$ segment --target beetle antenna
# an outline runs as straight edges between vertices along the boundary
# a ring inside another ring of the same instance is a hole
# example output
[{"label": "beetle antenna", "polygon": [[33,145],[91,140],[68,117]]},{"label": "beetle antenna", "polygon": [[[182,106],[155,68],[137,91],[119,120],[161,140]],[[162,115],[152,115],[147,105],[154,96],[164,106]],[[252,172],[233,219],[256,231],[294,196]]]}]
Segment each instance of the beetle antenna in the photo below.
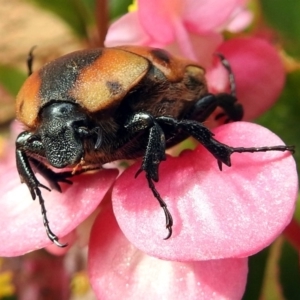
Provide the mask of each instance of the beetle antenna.
[{"label": "beetle antenna", "polygon": [[229,62],[224,56],[224,55],[220,53],[216,53],[215,55],[217,55],[220,59],[222,64],[227,71],[228,72],[230,87],[230,94],[234,97],[236,97],[236,84],[234,74],[233,74],[231,66]]},{"label": "beetle antenna", "polygon": [[41,208],[43,219],[44,226],[46,230],[47,235],[52,242],[58,246],[62,248],[67,246],[69,244],[63,244],[59,243],[58,238],[51,230],[49,224],[48,218],[47,217],[44,199],[43,200],[42,194],[39,188],[35,188],[37,189],[35,191],[39,199],[39,201]]},{"label": "beetle antenna", "polygon": [[28,77],[29,76],[33,73],[32,68],[34,58],[33,53],[34,50],[37,46],[36,45],[32,47],[29,52],[27,59]]}]

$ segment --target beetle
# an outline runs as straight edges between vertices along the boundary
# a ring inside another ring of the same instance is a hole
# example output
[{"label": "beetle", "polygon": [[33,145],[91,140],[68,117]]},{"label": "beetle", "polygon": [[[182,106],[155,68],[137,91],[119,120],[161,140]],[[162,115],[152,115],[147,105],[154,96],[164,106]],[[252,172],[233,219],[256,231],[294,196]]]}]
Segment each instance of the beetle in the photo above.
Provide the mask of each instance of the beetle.
[{"label": "beetle", "polygon": [[[168,231],[167,240],[172,234],[173,219],[165,203],[154,186],[159,179],[159,164],[166,159],[165,150],[191,136],[200,142],[217,160],[220,170],[223,164],[231,166],[230,155],[235,152],[286,151],[294,151],[294,146],[252,147],[248,148],[228,146],[214,139],[213,134],[203,123],[219,106],[224,111],[220,116],[226,115],[228,121],[240,121],[243,116],[243,108],[236,100],[234,78],[229,64],[223,56],[219,55],[223,64],[229,73],[231,93],[212,94],[208,92],[204,69],[195,62],[173,56],[163,49],[133,46],[121,46],[119,47],[93,49],[74,52],[61,57],[47,64],[39,70],[32,73],[32,51],[28,59],[29,76],[18,93],[16,101],[16,118],[26,126],[16,139],[16,163],[21,182],[27,185],[33,199],[38,198],[41,206],[44,226],[49,239],[61,248],[67,245],[60,243],[58,238],[50,229],[41,188],[51,190],[38,181],[32,168],[36,168],[49,182],[51,187],[61,191],[59,182],[71,183],[69,178],[87,171],[100,168],[103,164],[121,159],[133,159],[142,157],[141,166],[136,175],[144,172],[150,189],[164,211]],[[70,171],[54,172],[53,167],[57,169],[69,168]]]}]

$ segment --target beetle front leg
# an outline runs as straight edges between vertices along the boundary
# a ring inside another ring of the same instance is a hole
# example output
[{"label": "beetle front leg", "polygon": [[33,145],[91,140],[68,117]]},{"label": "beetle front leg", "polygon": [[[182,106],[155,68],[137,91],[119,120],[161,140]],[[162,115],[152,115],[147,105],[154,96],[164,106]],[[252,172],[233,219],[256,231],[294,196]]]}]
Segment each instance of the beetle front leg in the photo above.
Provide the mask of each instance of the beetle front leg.
[{"label": "beetle front leg", "polygon": [[161,197],[158,191],[156,190],[154,182],[158,182],[159,178],[158,168],[160,163],[166,159],[165,151],[166,149],[166,144],[164,132],[157,122],[156,122],[154,117],[149,114],[143,113],[135,113],[129,120],[125,125],[125,127],[131,134],[135,134],[148,129],[149,131],[149,136],[145,154],[143,158],[142,164],[140,168],[136,174],[136,178],[143,170],[146,174],[146,178],[149,186],[154,196],[158,201],[161,207],[163,208],[166,220],[166,227],[169,232],[165,239],[171,238],[172,232],[173,220],[165,202]]},{"label": "beetle front leg", "polygon": [[206,127],[202,124],[196,121],[190,120],[178,120],[171,117],[166,117],[162,116],[157,118],[157,122],[168,125],[175,129],[173,130],[182,131],[193,137],[199,141],[217,160],[220,168],[222,163],[226,164],[227,166],[231,166],[230,156],[233,152],[233,148],[219,142],[213,138],[213,133]]},{"label": "beetle front leg", "polygon": [[237,102],[237,100],[232,94],[221,93],[216,95],[208,94],[198,100],[195,104],[191,109],[189,114],[184,118],[195,120],[201,123],[205,121],[213,112],[217,107],[223,108],[224,112],[219,114],[214,118],[218,119],[226,114],[227,118],[226,122],[230,121],[240,121],[243,117],[243,108],[241,104]]},{"label": "beetle front leg", "polygon": [[232,121],[240,121],[243,117],[243,108],[241,104],[237,102],[236,93],[236,85],[234,75],[231,68],[230,64],[224,56],[220,53],[215,53],[220,59],[222,64],[228,73],[228,77],[230,85],[230,94],[226,93],[212,94],[208,94],[198,100],[194,106],[191,110],[191,116],[186,118],[196,120],[200,122],[204,122],[212,113],[217,107],[221,107],[224,111],[223,113],[219,113],[215,118],[216,120],[222,117],[227,116],[225,123]]},{"label": "beetle front leg", "polygon": [[[51,230],[49,224],[46,211],[45,202],[42,196],[40,188],[43,188],[49,191],[51,191],[50,189],[39,182],[33,172],[29,162],[29,159],[24,149],[29,150],[31,145],[31,150],[37,153],[43,151],[43,146],[41,143],[34,139],[32,134],[28,132],[22,132],[18,137],[16,141],[16,163],[18,172],[22,183],[26,183],[28,188],[34,201],[38,197],[41,208],[43,219],[44,226],[46,230],[47,235],[51,241],[60,247],[64,247],[68,245],[59,243],[58,238]],[[30,139],[33,139],[31,142]]]},{"label": "beetle front leg", "polygon": [[213,133],[207,128],[202,124],[192,120],[181,120],[179,121],[173,118],[169,117],[159,117],[156,122],[167,124],[177,130],[181,130],[185,132],[196,139],[217,159],[218,165],[220,170],[222,170],[222,163],[230,167],[231,165],[231,158],[230,158],[233,153],[243,153],[248,152],[252,153],[256,152],[279,151],[289,151],[293,153],[296,147],[292,146],[287,146],[283,145],[266,147],[251,147],[247,148],[243,147],[232,147],[222,143],[213,138]]},{"label": "beetle front leg", "polygon": [[72,172],[70,171],[61,172],[57,173],[53,171],[41,162],[34,158],[30,157],[30,162],[38,172],[39,173],[47,180],[50,185],[51,188],[54,189],[59,192],[62,192],[59,182],[63,182],[71,185],[72,181],[67,179],[73,176]]}]

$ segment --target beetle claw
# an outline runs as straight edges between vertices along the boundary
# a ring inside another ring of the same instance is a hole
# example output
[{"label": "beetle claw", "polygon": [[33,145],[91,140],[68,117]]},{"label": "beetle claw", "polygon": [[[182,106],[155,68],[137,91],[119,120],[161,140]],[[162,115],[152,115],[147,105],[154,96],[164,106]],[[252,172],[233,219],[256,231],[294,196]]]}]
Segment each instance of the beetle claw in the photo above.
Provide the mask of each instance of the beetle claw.
[{"label": "beetle claw", "polygon": [[67,247],[69,245],[67,243],[63,244],[59,243],[58,239],[56,236],[54,239],[50,239],[54,244],[61,248]]},{"label": "beetle claw", "polygon": [[135,176],[136,179],[143,170],[141,167],[136,173]]},{"label": "beetle claw", "polygon": [[168,235],[163,239],[165,240],[169,239],[172,235],[172,226],[167,226],[168,232],[169,230]]},{"label": "beetle claw", "polygon": [[69,245],[67,243],[63,244],[62,245],[59,241],[59,238],[52,232],[49,226],[49,223],[47,219],[45,217],[44,222],[44,224],[48,238],[56,245],[59,247],[63,248],[67,246]]},{"label": "beetle claw", "polygon": [[51,189],[44,185],[40,183],[39,182],[38,186],[47,190],[51,192]]},{"label": "beetle claw", "polygon": [[220,171],[222,171],[222,161],[218,160],[217,159],[218,166]]}]

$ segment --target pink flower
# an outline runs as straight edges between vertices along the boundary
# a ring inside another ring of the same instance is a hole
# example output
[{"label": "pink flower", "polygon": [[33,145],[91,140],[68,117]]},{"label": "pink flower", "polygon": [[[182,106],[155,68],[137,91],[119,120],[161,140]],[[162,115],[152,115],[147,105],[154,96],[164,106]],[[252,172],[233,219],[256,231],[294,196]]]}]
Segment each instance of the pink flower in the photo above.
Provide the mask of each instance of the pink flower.
[{"label": "pink flower", "polygon": [[[160,180],[155,186],[167,204],[174,220],[173,235],[168,241],[163,239],[167,234],[163,212],[150,190],[143,173],[134,179],[135,174],[140,166],[141,160],[128,168],[117,178],[117,170],[106,170],[74,177],[72,186],[62,184],[63,193],[43,191],[51,227],[63,242],[74,243],[80,236],[78,226],[89,217],[93,226],[90,236],[88,230],[83,230],[89,245],[89,276],[97,297],[103,299],[175,298],[204,299],[240,299],[244,292],[247,276],[247,257],[256,253],[271,243],[284,229],[291,220],[294,210],[298,184],[295,163],[290,152],[272,152],[232,154],[232,167],[223,166],[223,172],[218,169],[217,160],[200,144],[194,151],[186,150],[178,157],[170,157],[160,165]],[[275,49],[264,40],[252,38],[240,38],[223,42],[222,31],[226,27],[236,31],[246,26],[251,18],[245,9],[245,1],[238,0],[214,1],[191,0],[181,1],[147,1],[139,0],[138,11],[126,15],[112,26],[107,39],[107,45],[132,43],[162,47],[196,60],[207,68],[207,77],[210,90],[217,93],[228,90],[228,73],[212,53],[221,52],[229,59],[236,78],[238,98],[242,100],[246,109],[246,118],[250,119],[270,106],[281,90],[284,82],[284,70]],[[45,233],[38,201],[33,202],[26,186],[20,184],[13,157],[10,153],[0,164],[0,227],[7,229],[0,232],[0,255],[5,256],[19,255],[51,244]],[[218,127],[214,131],[216,139],[231,146],[248,147],[279,145],[284,144],[278,137],[263,127],[248,123],[238,122]]]},{"label": "pink flower", "polygon": [[[171,211],[175,223],[172,237],[168,240],[163,240],[167,232],[164,225],[164,214],[149,189],[143,174],[133,181],[134,175],[139,167],[140,162],[127,169],[117,180],[112,192],[112,205],[113,211],[109,208],[98,215],[91,233],[89,248],[89,271],[91,283],[98,297],[102,298],[119,299],[122,294],[124,298],[140,298],[144,295],[151,299],[161,296],[168,299],[173,297],[195,299],[241,299],[246,282],[247,266],[247,256],[252,255],[270,244],[282,231],[290,221],[293,213],[297,191],[297,178],[295,164],[290,154],[274,152],[249,154],[233,154],[232,159],[233,167],[219,171],[216,160],[200,145],[195,151],[186,150],[177,158],[168,157],[167,161],[161,164],[160,179],[156,186]],[[215,130],[216,138],[225,143],[236,146],[252,146],[282,144],[278,137],[258,125],[240,122],[220,127]],[[120,227],[115,223],[115,217]]]},{"label": "pink flower", "polygon": [[[0,238],[0,256],[18,256],[37,249],[43,248],[51,244],[46,234],[43,226],[42,217],[38,200],[33,201],[26,185],[20,183],[20,179],[16,167],[14,153],[15,152],[7,149],[8,155],[0,163],[0,178],[1,196],[0,205],[1,209],[0,226],[6,229],[1,231]],[[116,170],[104,170],[96,174],[88,174],[82,177],[74,177],[72,185],[62,184],[61,186],[63,191],[61,194],[54,190],[50,192],[46,190],[42,190],[43,195],[46,200],[47,211],[52,230],[61,237],[68,235],[62,242],[67,242],[71,245],[76,239],[76,233],[71,233],[75,228],[94,212],[106,193],[113,183],[118,173]],[[38,179],[47,185],[44,179],[38,175]],[[13,148],[14,144],[9,146]]]},{"label": "pink flower", "polygon": [[[249,38],[236,38],[225,42],[215,51],[223,54],[230,63],[235,78],[237,99],[244,105],[244,120],[251,120],[260,115],[270,108],[278,98],[284,86],[285,80],[285,73],[282,61],[273,46],[263,39]],[[228,74],[217,58],[213,67],[208,70],[207,75],[208,84],[212,93],[219,93],[228,89],[229,84],[228,79]]]},{"label": "pink flower", "polygon": [[199,60],[199,56],[204,49],[197,49],[197,42],[216,48],[223,40],[221,32],[229,24],[235,30],[245,28],[251,22],[251,17],[244,14],[246,0],[226,0],[222,1],[216,0],[210,1],[200,0],[176,0],[172,1],[166,0],[156,0],[152,1],[140,0],[137,3],[139,9],[135,12],[128,13],[111,25],[106,40],[106,46],[113,46],[123,44],[131,44],[144,45],[163,48],[170,47],[178,47],[181,54],[202,64],[206,62],[207,56],[204,61]]},{"label": "pink flower", "polygon": [[[189,260],[203,260],[250,256],[268,245],[289,222],[292,216],[296,191],[289,194],[289,188],[297,182],[293,180],[285,180],[291,176],[290,168],[294,169],[295,165],[290,153],[268,152],[264,153],[232,154],[232,167],[224,167],[221,173],[214,157],[200,145],[195,151],[187,150],[176,158],[168,157],[167,161],[162,163],[160,167],[160,180],[156,185],[162,197],[166,201],[176,222],[174,226],[172,238],[166,242],[162,240],[166,233],[162,211],[154,200],[150,190],[146,188],[146,182],[142,175],[129,184],[128,178],[133,177],[139,166],[139,162],[126,170],[118,179],[114,187],[112,196],[114,212],[121,229],[128,239],[140,249],[149,254],[161,258],[184,261]],[[229,145],[244,147],[248,146],[277,145],[284,143],[266,129],[254,124],[241,122],[237,122],[219,127],[214,131],[217,140]],[[144,184],[145,188],[142,201],[138,195]],[[279,219],[284,220],[282,227],[278,232]],[[281,190],[278,194],[274,192],[276,186]],[[135,207],[135,218],[130,217]],[[290,202],[286,207],[285,201]],[[285,162],[291,166],[284,166]],[[264,220],[261,224],[258,220]]]},{"label": "pink flower", "polygon": [[[150,256],[139,250],[127,240],[118,226],[110,206],[97,219],[92,230],[89,248],[89,277],[93,288],[96,294],[99,299],[175,299],[241,299],[244,292],[247,276],[247,258],[233,258],[220,260],[198,261],[180,262],[163,260]],[[161,243],[166,242],[161,239]]]},{"label": "pink flower", "polygon": [[236,0],[215,1],[195,0],[176,1],[161,0],[149,1],[139,0],[138,5],[138,10],[125,15],[111,25],[105,42],[106,46],[115,46],[125,44],[141,45],[164,48],[176,55],[187,57],[197,62],[207,69],[207,81],[212,92],[221,92],[228,91],[228,73],[214,54],[220,52],[227,58],[231,65],[236,79],[237,89],[237,97],[245,108],[244,120],[250,120],[258,116],[268,109],[277,99],[284,85],[285,77],[283,65],[276,49],[265,40],[251,37],[245,38],[235,38],[225,42],[221,32],[226,29],[235,32],[240,31],[248,26],[252,20],[251,13],[244,7],[248,1]]},{"label": "pink flower", "polygon": [[[245,286],[247,270],[246,257],[259,251],[271,243],[282,231],[289,222],[293,214],[297,190],[297,178],[294,160],[289,153],[273,152],[249,154],[232,154],[232,168],[225,167],[222,172],[218,171],[216,160],[200,145],[195,151],[185,151],[177,158],[169,158],[161,164],[159,182],[156,186],[167,203],[175,222],[173,235],[168,241],[162,240],[166,233],[164,216],[157,202],[151,193],[142,174],[135,180],[134,175],[139,166],[139,162],[126,170],[116,182],[112,191],[113,212],[103,206],[94,224],[89,243],[89,272],[92,285],[99,297],[107,293],[116,298],[121,294],[134,294],[138,298],[144,294],[151,281],[155,283],[148,298],[156,293],[171,296],[177,293],[181,296],[190,295],[195,298],[202,294],[204,299],[211,299],[213,294],[218,299],[240,299]],[[0,232],[0,255],[5,256],[19,255],[50,244],[43,227],[39,204],[32,201],[26,186],[20,184],[14,163],[12,154],[1,165],[0,187],[2,196],[0,202],[0,226],[5,229]],[[110,169],[98,173],[81,175],[73,179],[73,186],[63,186],[63,194],[44,192],[49,217],[53,231],[61,237],[69,233],[94,211],[115,179],[116,173]],[[257,125],[240,122],[222,126],[215,130],[216,139],[234,146],[254,146],[283,144],[281,140],[269,131]],[[71,235],[62,240],[72,242]],[[144,253],[167,261],[162,261],[148,256]],[[122,231],[115,223],[115,216]],[[189,289],[179,289],[183,285]],[[76,231],[72,239],[76,239]]]}]

